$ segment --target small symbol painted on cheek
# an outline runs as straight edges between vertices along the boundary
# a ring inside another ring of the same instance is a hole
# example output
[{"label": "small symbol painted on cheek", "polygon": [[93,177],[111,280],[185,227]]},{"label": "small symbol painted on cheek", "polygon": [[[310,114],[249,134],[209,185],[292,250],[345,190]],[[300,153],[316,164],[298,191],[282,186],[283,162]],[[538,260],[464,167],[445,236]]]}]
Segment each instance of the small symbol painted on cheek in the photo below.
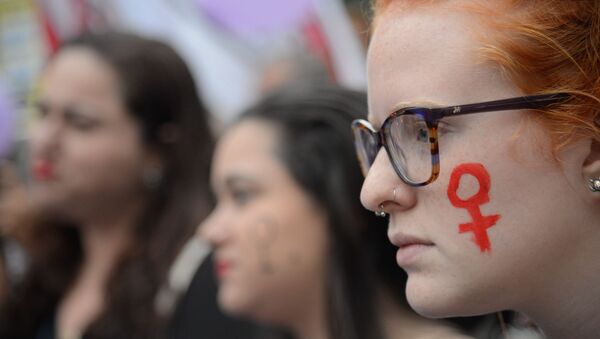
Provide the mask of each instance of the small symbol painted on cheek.
[{"label": "small symbol painted on cheek", "polygon": [[[501,216],[497,214],[485,216],[482,216],[481,211],[479,206],[489,202],[489,192],[491,184],[489,174],[482,164],[474,163],[468,163],[457,166],[452,172],[447,194],[449,199],[453,206],[466,209],[474,221],[470,223],[464,223],[459,225],[459,233],[473,232],[473,240],[479,247],[481,252],[491,252],[491,244],[488,236],[487,229],[495,225]],[[461,199],[457,193],[460,184],[460,180],[463,175],[472,175],[477,179],[479,186],[479,191],[471,197],[465,200]]]},{"label": "small symbol painted on cheek", "polygon": [[265,218],[261,220],[254,224],[255,240],[259,254],[260,264],[262,273],[266,274],[270,274],[274,271],[270,256],[271,248],[275,240],[276,234],[276,226],[274,222],[269,219]]}]

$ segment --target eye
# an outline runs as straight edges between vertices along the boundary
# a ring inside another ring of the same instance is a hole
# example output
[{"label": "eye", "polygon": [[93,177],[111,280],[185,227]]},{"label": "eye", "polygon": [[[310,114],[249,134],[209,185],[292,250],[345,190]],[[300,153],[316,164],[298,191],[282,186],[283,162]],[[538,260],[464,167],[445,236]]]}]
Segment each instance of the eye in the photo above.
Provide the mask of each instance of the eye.
[{"label": "eye", "polygon": [[254,190],[247,188],[233,188],[231,191],[231,196],[233,200],[237,205],[242,206],[246,205],[247,204],[254,198],[256,194],[255,190]]},{"label": "eye", "polygon": [[406,128],[412,140],[421,143],[429,143],[429,130],[426,123],[420,117],[416,116],[407,116],[407,120],[405,118]]},{"label": "eye", "polygon": [[97,120],[89,117],[81,113],[74,110],[67,110],[65,113],[66,119],[69,124],[76,129],[82,131],[87,131],[92,130],[99,126],[99,124]]},{"label": "eye", "polygon": [[429,142],[429,133],[427,127],[421,124],[417,124],[419,125],[415,126],[415,133],[416,141],[428,143],[426,142]]}]

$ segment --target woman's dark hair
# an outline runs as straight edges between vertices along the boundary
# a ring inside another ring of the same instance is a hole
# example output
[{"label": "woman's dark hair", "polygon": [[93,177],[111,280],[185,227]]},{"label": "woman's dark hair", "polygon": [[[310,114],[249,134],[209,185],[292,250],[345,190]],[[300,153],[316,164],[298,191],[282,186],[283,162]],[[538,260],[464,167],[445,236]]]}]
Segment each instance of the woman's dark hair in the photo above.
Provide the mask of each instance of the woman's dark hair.
[{"label": "woman's dark hair", "polygon": [[[81,36],[62,45],[57,53],[74,48],[86,48],[95,53],[114,69],[118,77],[124,105],[140,126],[146,146],[159,154],[163,162],[163,174],[159,186],[148,188],[146,205],[134,228],[135,238],[132,245],[121,259],[108,282],[106,303],[103,313],[85,331],[83,338],[163,338],[164,323],[155,310],[155,300],[160,287],[165,283],[168,269],[184,243],[193,233],[197,225],[211,210],[213,202],[208,185],[209,166],[214,144],[214,139],[209,128],[207,112],[199,98],[191,73],[183,61],[172,48],[163,43],[129,34],[111,32]],[[61,222],[50,222],[46,219],[30,228],[27,247],[32,249],[30,267],[24,282],[0,308],[0,338],[29,338],[34,336],[42,320],[52,313],[77,274],[82,261],[83,251],[78,228]]]},{"label": "woman's dark hair", "polygon": [[376,285],[384,281],[394,288],[389,290],[397,293],[398,302],[404,303],[404,290],[405,274],[395,263],[394,247],[388,242],[386,234],[387,220],[376,216],[362,207],[359,198],[363,178],[358,165],[350,125],[353,119],[365,118],[367,110],[366,97],[364,93],[345,89],[331,85],[319,87],[291,87],[267,97],[242,115],[240,121],[258,119],[274,126],[279,133],[276,154],[299,184],[329,214],[329,238],[328,269],[325,287],[328,292],[327,309],[330,338],[341,339],[372,339],[383,338],[376,305]]}]

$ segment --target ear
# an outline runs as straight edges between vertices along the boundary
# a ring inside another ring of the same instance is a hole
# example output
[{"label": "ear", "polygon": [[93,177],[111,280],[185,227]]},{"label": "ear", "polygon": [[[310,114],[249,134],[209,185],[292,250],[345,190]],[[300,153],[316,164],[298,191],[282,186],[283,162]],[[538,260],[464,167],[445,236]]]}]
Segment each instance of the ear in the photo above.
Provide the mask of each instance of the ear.
[{"label": "ear", "polygon": [[144,165],[147,166],[151,166],[155,167],[157,166],[162,168],[163,166],[164,160],[163,160],[161,155],[160,154],[157,150],[151,148],[146,150],[144,156]]},{"label": "ear", "polygon": [[160,186],[163,178],[164,170],[164,161],[157,151],[149,150],[145,153],[144,161],[142,171],[142,179],[143,183],[147,188],[151,189],[155,189]]},{"label": "ear", "polygon": [[600,180],[600,141],[596,140],[592,140],[589,144],[589,150],[586,158],[582,166],[582,178],[587,189],[594,200],[600,202],[600,191],[595,191],[591,189],[590,185],[592,185],[594,180]]}]

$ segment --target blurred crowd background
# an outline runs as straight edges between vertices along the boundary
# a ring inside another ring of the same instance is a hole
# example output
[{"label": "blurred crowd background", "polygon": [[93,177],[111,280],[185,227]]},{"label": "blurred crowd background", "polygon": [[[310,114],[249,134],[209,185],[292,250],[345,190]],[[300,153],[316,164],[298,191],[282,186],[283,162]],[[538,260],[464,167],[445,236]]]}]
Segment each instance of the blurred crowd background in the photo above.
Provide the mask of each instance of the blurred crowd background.
[{"label": "blurred crowd background", "polygon": [[28,99],[35,94],[36,81],[47,59],[62,42],[85,32],[100,32],[108,30],[126,31],[166,42],[182,56],[192,71],[202,98],[218,123],[229,120],[266,91],[287,77],[327,77],[350,88],[361,89],[365,88],[365,50],[367,31],[365,15],[368,11],[368,2],[363,0],[258,0],[252,1],[232,0],[0,0],[0,107],[13,107],[19,113],[14,117],[2,116],[1,128],[14,123],[16,127],[13,137],[22,138],[28,123],[26,112]]},{"label": "blurred crowd background", "polygon": [[[13,328],[40,327],[35,338],[46,338],[43,333],[53,333],[52,321],[40,320],[39,316],[52,318],[58,304],[68,304],[73,275],[68,273],[56,292],[49,291],[59,272],[81,258],[77,248],[66,247],[68,236],[46,233],[39,227],[58,226],[53,219],[28,220],[33,211],[28,203],[28,187],[39,169],[32,156],[32,132],[42,111],[39,100],[44,90],[41,83],[42,75],[63,44],[87,33],[124,32],[162,42],[174,49],[190,70],[201,104],[207,108],[206,116],[215,137],[243,111],[266,95],[290,84],[338,84],[349,89],[364,90],[366,86],[365,54],[368,37],[368,20],[369,2],[364,0],[23,0],[0,0],[0,299],[2,303],[0,326],[4,332],[8,321],[23,322]],[[145,303],[156,303],[155,308],[176,315],[172,333],[179,338],[194,337],[195,329],[213,324],[212,338],[229,338],[240,333],[247,337],[258,328],[224,318],[216,309],[216,286],[212,278],[214,269],[206,258],[209,249],[193,238],[176,254],[176,259],[158,258],[169,265],[167,289],[158,282],[151,287],[158,290],[156,299],[142,301],[138,309],[149,308]],[[117,291],[107,296],[110,309],[128,310],[127,300],[116,300],[124,295],[136,298],[143,285],[122,287],[141,261],[133,262],[115,276]],[[204,217],[212,205],[203,203],[196,206],[197,215]],[[212,152],[212,137],[197,139],[208,144],[197,147]],[[121,316],[116,314],[101,319],[97,329]],[[202,219],[196,218],[194,224],[187,223],[181,232],[193,230]],[[206,181],[207,171],[204,167],[196,178]],[[179,249],[181,238],[165,246]],[[179,306],[175,311],[175,300],[185,293]],[[163,207],[157,214],[168,214],[169,207]],[[203,260],[208,266],[197,269]],[[21,289],[13,297],[14,287]]]},{"label": "blurred crowd background", "polygon": [[[287,323],[278,316],[294,311],[316,291],[320,294],[320,318],[332,339],[414,338],[415,333],[454,337],[458,332],[498,333],[495,315],[439,322],[425,319],[410,310],[404,297],[405,274],[394,261],[395,248],[387,240],[384,220],[361,208],[358,198],[363,179],[356,161],[350,126],[353,119],[366,118],[366,52],[369,35],[370,0],[0,0],[0,339],[151,338],[212,338],[291,338],[298,315]],[[241,259],[256,260],[262,269],[248,274],[237,287],[220,293],[220,308],[270,326],[266,328],[225,316],[218,308],[216,276],[231,268],[210,259],[210,248],[225,247],[223,225],[233,225],[229,238],[252,238],[254,248],[239,247]],[[220,175],[241,165],[226,156],[233,149],[245,155],[256,153],[264,158],[247,156],[246,164],[262,177],[263,191],[236,187]],[[269,181],[279,173],[293,183],[269,197]],[[249,199],[271,199],[272,208],[256,217],[257,204],[242,208]],[[78,81],[104,95],[81,95]],[[306,210],[296,211],[299,205],[287,201],[293,197],[308,202]],[[283,249],[275,255],[267,253],[278,241]],[[204,235],[194,235],[204,222],[210,226]],[[221,137],[237,147],[219,146]],[[233,200],[235,209],[223,214]],[[246,309],[236,302],[254,304]]]}]

